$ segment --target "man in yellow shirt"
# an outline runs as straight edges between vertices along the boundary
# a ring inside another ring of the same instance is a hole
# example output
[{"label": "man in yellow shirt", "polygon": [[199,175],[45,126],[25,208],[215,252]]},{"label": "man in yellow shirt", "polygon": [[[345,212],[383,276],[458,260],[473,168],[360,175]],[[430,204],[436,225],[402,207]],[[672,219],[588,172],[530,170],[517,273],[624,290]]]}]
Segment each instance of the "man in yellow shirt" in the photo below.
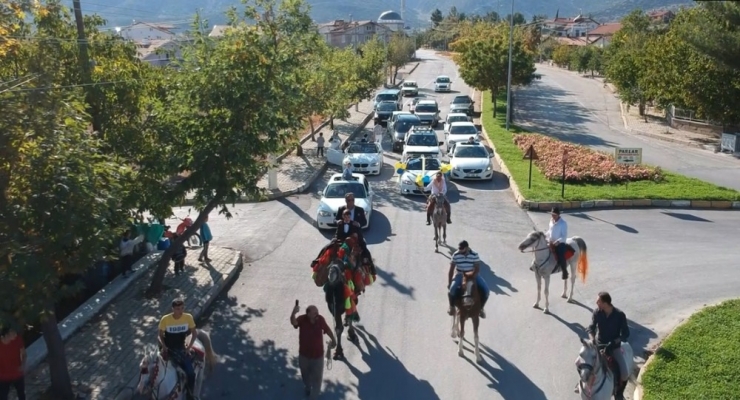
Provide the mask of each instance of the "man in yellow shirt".
[{"label": "man in yellow shirt", "polygon": [[[172,361],[176,363],[187,374],[187,386],[188,398],[192,400],[195,380],[195,374],[192,360],[190,356],[190,351],[196,339],[197,335],[196,325],[192,315],[188,313],[184,313],[184,302],[180,297],[172,301],[172,313],[166,315],[160,320],[158,337],[163,353],[168,355]],[[186,337],[190,335],[189,342],[186,347]]]}]

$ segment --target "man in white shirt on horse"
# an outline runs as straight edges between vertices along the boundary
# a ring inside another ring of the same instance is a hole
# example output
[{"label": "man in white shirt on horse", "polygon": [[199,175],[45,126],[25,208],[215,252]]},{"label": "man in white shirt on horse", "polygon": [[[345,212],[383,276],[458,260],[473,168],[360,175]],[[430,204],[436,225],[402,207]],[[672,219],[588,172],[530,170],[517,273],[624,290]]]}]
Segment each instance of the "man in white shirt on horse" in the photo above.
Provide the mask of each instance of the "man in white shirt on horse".
[{"label": "man in white shirt on horse", "polygon": [[549,224],[549,228],[546,234],[549,245],[553,246],[555,250],[558,266],[560,266],[563,280],[568,279],[568,271],[565,258],[567,234],[567,224],[561,217],[561,212],[558,207],[554,207],[551,211],[551,220]]},{"label": "man in white shirt on horse", "polygon": [[427,206],[427,225],[431,225],[431,217],[433,213],[433,208],[432,199],[435,195],[440,194],[444,195],[444,207],[446,211],[447,215],[447,223],[450,224],[452,223],[451,218],[451,211],[449,202],[446,196],[447,190],[447,185],[442,173],[438,172],[433,180],[426,186],[425,190],[431,191]]}]

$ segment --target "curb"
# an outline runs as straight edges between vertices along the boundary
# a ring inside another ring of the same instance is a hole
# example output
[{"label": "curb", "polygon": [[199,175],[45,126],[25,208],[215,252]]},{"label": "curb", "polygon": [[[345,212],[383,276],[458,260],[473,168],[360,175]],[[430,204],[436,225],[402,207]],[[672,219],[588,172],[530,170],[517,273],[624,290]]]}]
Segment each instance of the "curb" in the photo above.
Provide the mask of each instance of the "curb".
[{"label": "curb", "polygon": [[[226,277],[215,284],[204,298],[200,300],[197,306],[193,309],[191,313],[196,321],[200,318],[221,292],[225,288],[234,280],[236,276],[243,268],[243,262],[242,253],[237,251],[233,261],[234,266]],[[115,398],[117,400],[127,400],[135,398],[135,390],[139,379],[139,375],[137,372],[118,392]],[[129,391],[133,394],[130,396],[124,396],[124,393]]]},{"label": "curb", "polygon": [[486,141],[494,151],[494,157],[501,167],[502,173],[507,176],[511,190],[519,207],[529,211],[549,211],[554,207],[558,207],[562,210],[593,209],[657,208],[703,209],[740,211],[740,201],[715,201],[693,200],[663,200],[641,199],[609,200],[567,201],[550,201],[536,202],[527,200],[521,193],[516,182],[513,178],[505,163],[500,157],[493,142],[492,143],[481,121],[481,130]]},{"label": "curb", "polygon": [[[155,251],[144,256],[132,266],[133,273],[127,279],[119,276],[110,282],[58,324],[59,332],[64,343],[81,328],[143,275],[154,265],[159,261],[162,251]],[[26,350],[27,357],[26,368],[26,374],[33,371],[46,359],[48,352],[43,336],[32,343]]]}]

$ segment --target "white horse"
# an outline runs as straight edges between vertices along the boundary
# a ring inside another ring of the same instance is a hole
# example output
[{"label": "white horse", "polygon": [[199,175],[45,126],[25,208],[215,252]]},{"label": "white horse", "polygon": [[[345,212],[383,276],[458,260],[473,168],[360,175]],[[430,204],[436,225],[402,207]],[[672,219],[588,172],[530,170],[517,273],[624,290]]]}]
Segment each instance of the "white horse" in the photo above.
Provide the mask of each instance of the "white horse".
[{"label": "white horse", "polygon": [[[187,379],[183,371],[176,367],[171,360],[165,361],[156,346],[149,346],[140,364],[140,378],[137,387],[137,392],[142,394],[146,392],[152,393],[151,399],[161,400],[165,399],[172,400],[186,400],[186,387]],[[204,369],[206,373],[211,373],[217,361],[217,356],[212,347],[211,339],[207,332],[198,330],[196,340],[193,346],[194,354],[193,366],[196,374],[196,380],[193,392],[193,397],[198,398],[205,378]],[[190,340],[190,335],[186,340]]]},{"label": "white horse", "polygon": [[[553,249],[549,245],[545,234],[540,231],[533,231],[518,246],[519,250],[523,252],[526,248],[534,247],[530,252],[534,253],[534,259],[531,265],[530,270],[534,271],[537,283],[537,299],[533,307],[538,309],[540,304],[543,278],[545,283],[544,289],[545,303],[544,313],[549,313],[549,286],[551,274],[555,271],[557,264],[557,259]],[[575,281],[577,272],[584,284],[588,271],[587,247],[585,242],[581,237],[574,236],[566,240],[566,245],[570,247],[573,251],[573,256],[566,261],[566,268],[570,267],[570,293],[566,296],[568,289],[568,280],[564,280],[564,286],[561,298],[567,298],[568,302],[572,302]]]},{"label": "white horse", "polygon": [[[580,393],[582,400],[609,400],[616,395],[614,380],[614,374],[608,365],[607,357],[602,354],[598,346],[591,341],[586,339],[581,339],[582,346],[580,350],[579,355],[575,362],[580,377],[577,388],[575,392]],[[624,357],[627,367],[628,374],[632,371],[634,366],[633,355],[633,351],[629,343],[621,342],[621,350],[614,351],[614,357]],[[619,368],[615,364],[613,368]]]}]

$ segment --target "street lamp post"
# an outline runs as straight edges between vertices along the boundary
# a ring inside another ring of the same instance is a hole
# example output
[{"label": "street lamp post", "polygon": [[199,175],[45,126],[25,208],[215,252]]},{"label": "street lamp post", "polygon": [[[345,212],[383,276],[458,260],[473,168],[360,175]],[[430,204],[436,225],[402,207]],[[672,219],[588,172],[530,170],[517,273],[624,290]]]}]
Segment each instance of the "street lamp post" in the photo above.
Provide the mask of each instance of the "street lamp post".
[{"label": "street lamp post", "polygon": [[[514,0],[512,0],[511,7],[510,22],[508,66],[507,87],[506,123],[507,132],[510,128],[512,108],[511,101],[512,72],[513,44],[514,24],[513,20],[514,16]],[[581,23],[584,19],[580,14],[573,19],[572,23]],[[540,24],[545,21],[535,21],[528,24],[524,24],[521,26],[536,25]]]}]

